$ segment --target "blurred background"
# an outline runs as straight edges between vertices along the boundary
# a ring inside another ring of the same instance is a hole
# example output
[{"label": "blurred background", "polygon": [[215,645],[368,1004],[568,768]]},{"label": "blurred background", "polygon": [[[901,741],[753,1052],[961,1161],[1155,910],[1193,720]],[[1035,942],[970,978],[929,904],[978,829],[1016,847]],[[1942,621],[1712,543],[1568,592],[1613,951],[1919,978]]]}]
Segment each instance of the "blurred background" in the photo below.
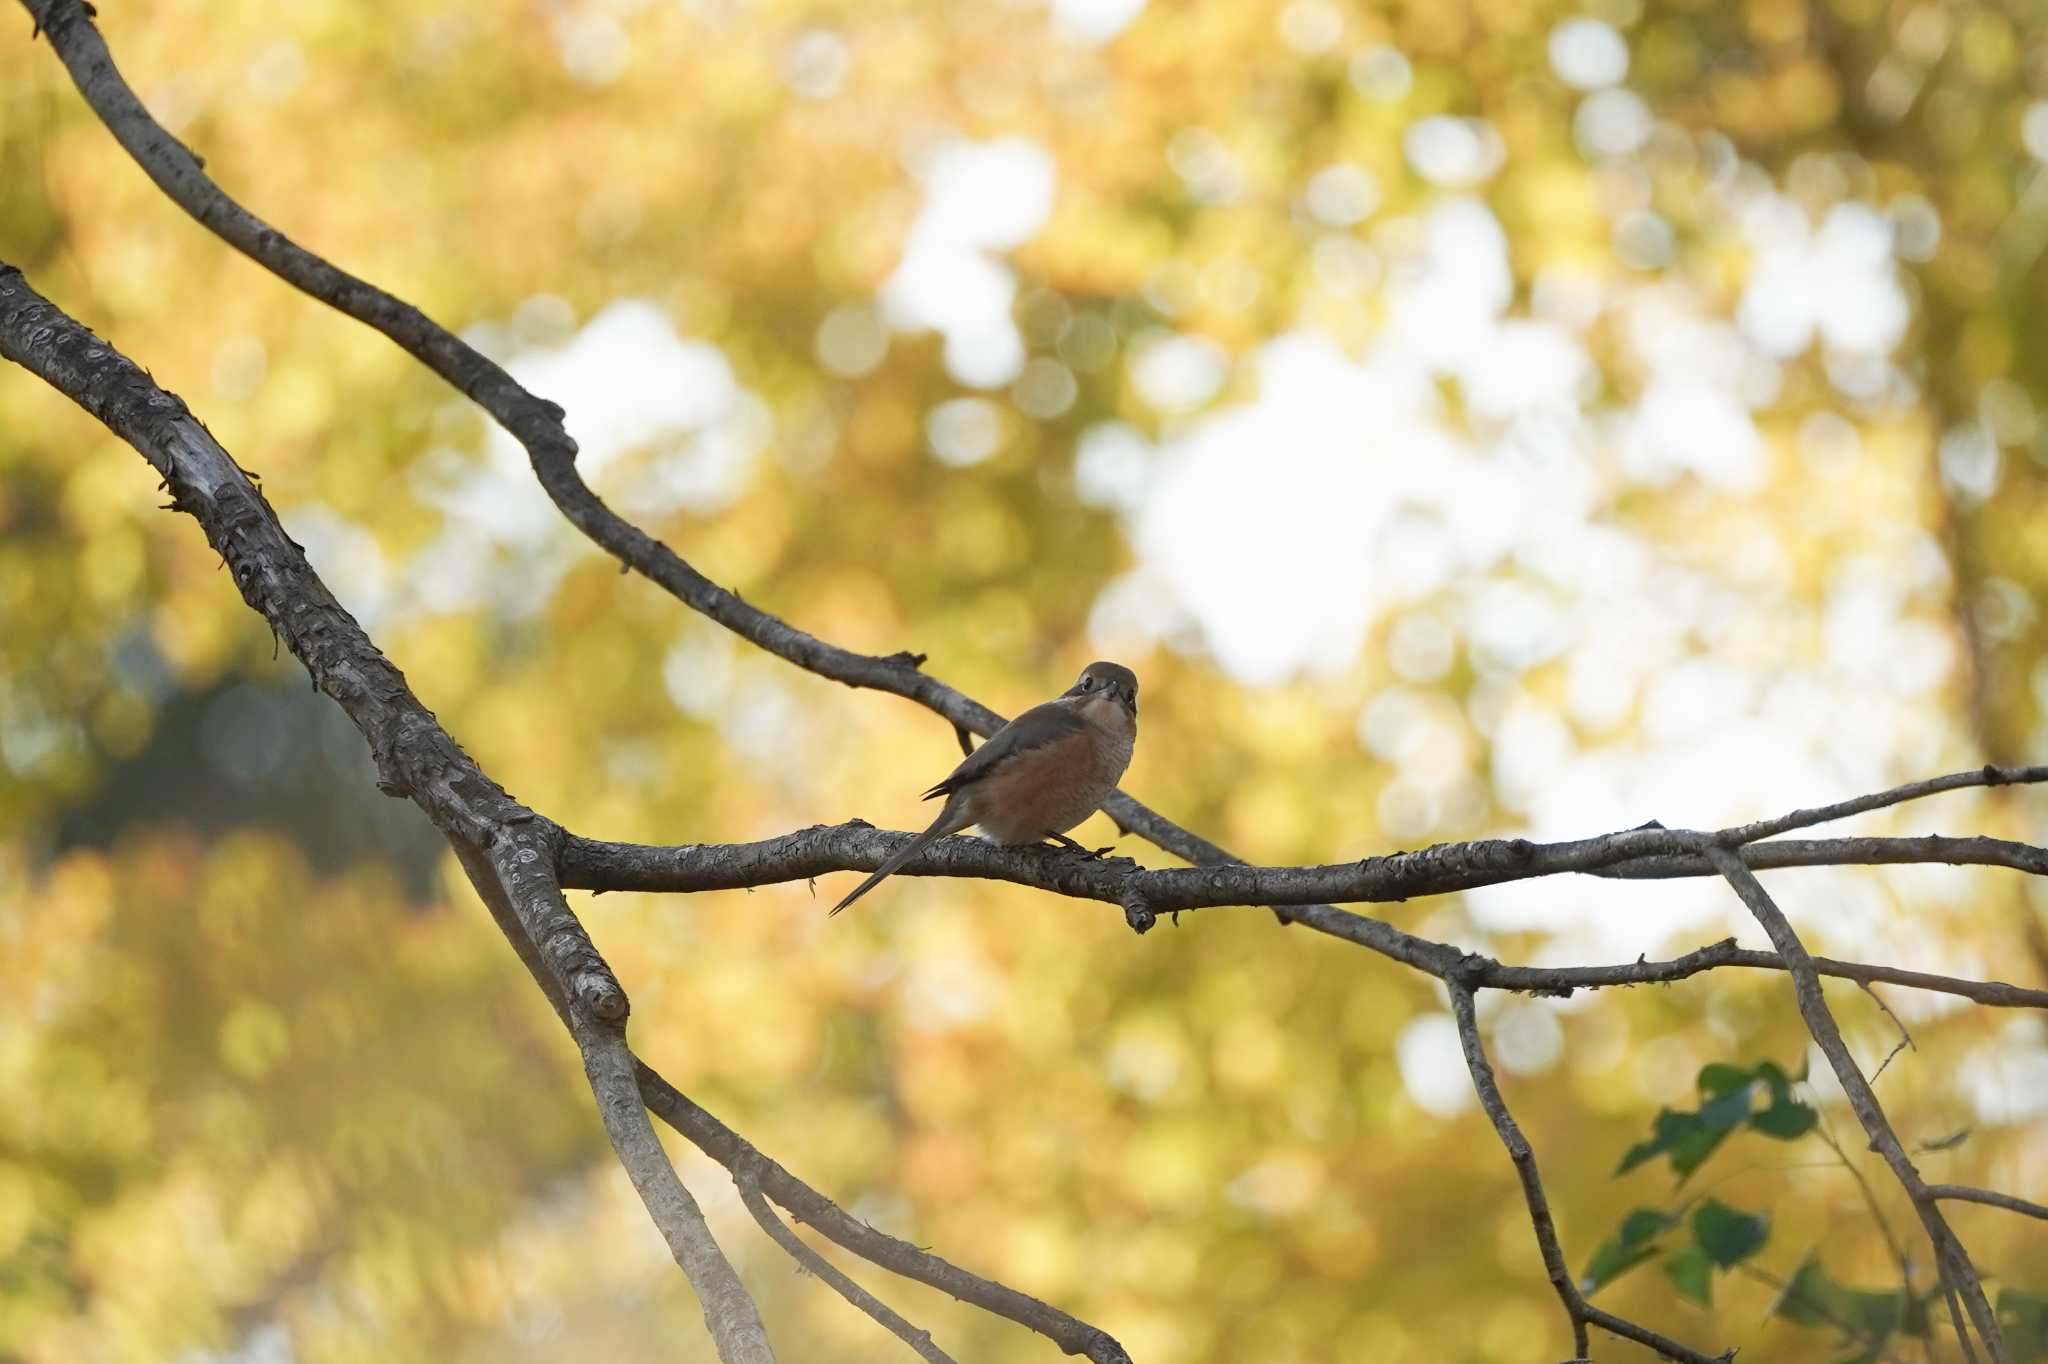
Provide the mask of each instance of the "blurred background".
[{"label": "blurred background", "polygon": [[[620,508],[747,599],[853,649],[927,651],[934,673],[1011,713],[1108,655],[1144,678],[1144,730],[1127,790],[1256,862],[1336,861],[1446,839],[1754,818],[2041,748],[2048,429],[2048,33],[2035,6],[1955,0],[798,3],[626,0],[485,4],[131,0],[99,14],[124,73],[226,188],[291,236],[421,306],[567,408],[586,476]],[[0,408],[0,1358],[28,1361],[710,1360],[697,1309],[607,1149],[573,1050],[419,814],[376,793],[361,741],[274,642],[138,456],[21,370],[3,367]],[[1412,972],[1248,910],[1203,910],[1138,940],[1112,910],[1002,885],[906,879],[828,923],[851,876],[748,893],[577,899],[633,997],[635,1046],[675,1082],[857,1215],[1099,1323],[1146,1361],[1524,1361],[1568,1352],[1507,1161],[1474,1104],[1441,992]],[[183,396],[264,487],[316,566],[462,743],[521,798],[587,835],[664,842],[740,840],[852,817],[921,828],[917,792],[958,760],[949,726],[906,702],[831,685],[757,653],[603,558],[551,510],[512,443],[387,341],[283,287],[183,217],[119,151],[17,13],[0,40],[0,257]],[[1664,1164],[1612,1173],[1662,1104],[1689,1108],[1702,1063],[1807,1060],[1783,977],[1731,974],[1562,1002],[1488,996],[1485,1026],[1579,1268],[1626,1208],[1676,1198]],[[2040,1016],[1885,989],[1915,1039],[1878,1085],[1896,1123],[1930,1178],[2048,1191],[2048,1033]],[[2048,972],[2038,891],[2015,873],[1916,867],[1779,872],[1771,883],[1815,950],[2038,985]],[[1715,884],[1554,881],[1384,907],[1403,926],[1519,962],[1616,962],[1758,933]],[[1782,1279],[1810,1252],[1842,1283],[1895,1287],[1899,1275],[1856,1183],[1824,1146],[1739,1138],[1689,1187],[1775,1217],[1761,1265]],[[680,1158],[791,1360],[894,1360],[903,1350],[758,1236],[715,1166]],[[1819,1359],[1827,1335],[1770,1319],[1771,1285],[1730,1275],[1704,1311],[1645,1269],[1598,1299],[1712,1351]],[[1046,1360],[1052,1346],[922,1289],[862,1275],[963,1359]],[[2040,836],[2040,795],[1956,794],[1860,821],[1859,830]],[[1961,1206],[1953,1220],[1998,1284],[2048,1290],[2048,1243],[2022,1218]],[[1866,1070],[1898,1039],[1871,996],[1829,992]],[[1830,1085],[1811,1094],[1899,1227],[1910,1224]]]}]

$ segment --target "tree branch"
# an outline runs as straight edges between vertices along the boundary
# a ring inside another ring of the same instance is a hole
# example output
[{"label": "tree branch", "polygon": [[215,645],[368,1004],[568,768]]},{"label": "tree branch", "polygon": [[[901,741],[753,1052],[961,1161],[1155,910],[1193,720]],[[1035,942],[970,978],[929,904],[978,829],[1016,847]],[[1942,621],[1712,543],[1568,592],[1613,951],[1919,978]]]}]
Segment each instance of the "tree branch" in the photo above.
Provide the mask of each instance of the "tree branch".
[{"label": "tree branch", "polygon": [[1548,1279],[1568,1317],[1577,1360],[1589,1360],[1588,1323],[1650,1347],[1664,1358],[1686,1364],[1724,1364],[1734,1356],[1732,1350],[1716,1359],[1669,1339],[1656,1332],[1592,1306],[1581,1293],[1566,1264],[1532,1149],[1505,1102],[1485,1053],[1477,1025],[1472,983],[1459,975],[1445,979],[1466,1063],[1480,1101],[1515,1167]]},{"label": "tree branch", "polygon": [[2048,767],[2000,767],[1988,763],[1981,768],[1907,783],[1890,789],[1815,808],[1798,810],[1777,818],[1732,828],[1723,832],[1724,847],[1753,842],[1796,829],[1837,820],[1938,793],[1974,787],[1995,787],[2009,784],[2035,782],[2048,778]]},{"label": "tree branch", "polygon": [[[1793,977],[1796,1001],[1807,1030],[1826,1057],[1867,1136],[1907,1192],[1927,1232],[1944,1275],[1954,1286],[1994,1364],[2003,1364],[2009,1358],[1997,1320],[1985,1296],[1977,1271],[1902,1147],[1869,1084],[1852,1058],[1824,998],[1816,966],[1794,929],[1751,870],[1727,847],[1704,841],[1701,851],[1734,889],[1773,942]],[[1938,789],[1938,780],[1917,785]]]},{"label": "tree branch", "polygon": [[1970,1186],[1951,1184],[1926,1185],[1926,1196],[1934,1199],[1972,1202],[2000,1208],[2037,1219],[2048,1220],[2048,1206],[2011,1195]]},{"label": "tree branch", "polygon": [[[575,855],[590,849],[511,799],[453,744],[302,561],[249,551],[246,536],[282,535],[266,502],[177,400],[136,376],[99,371],[105,350],[66,361],[83,388],[65,390],[159,464],[179,507],[196,498],[210,510],[197,514],[249,600],[293,646],[321,688],[343,705],[370,741],[382,789],[416,799],[464,857],[494,913],[520,926],[513,943],[572,1027],[620,1157],[687,1270],[702,1244],[731,1272],[668,1164],[635,1102],[618,1109],[630,1059],[621,1033],[627,999],[560,896],[559,885],[580,884]],[[1495,987],[1557,990],[1681,977],[1724,964],[1789,970],[1812,1031],[1858,1105],[1845,1065],[1881,1126],[1884,1119],[1827,1015],[1818,974],[1885,980],[2039,1008],[2043,992],[1811,958],[1758,884],[1749,866],[1819,864],[1819,844],[1745,846],[1780,833],[1947,790],[2048,779],[2048,768],[1984,767],[1705,836],[1648,828],[1555,845],[1505,839],[1452,845],[1328,867],[1254,868],[1118,792],[1104,807],[1115,821],[1198,866],[1143,872],[1133,864],[1053,865],[1043,855],[969,871],[1119,904],[1140,933],[1164,913],[1234,902],[1287,906],[1282,915],[1450,981],[1464,954],[1330,903],[1404,899],[1566,871],[1625,876],[1724,874],[1770,933],[1778,954],[1737,952],[1730,941],[1671,962],[1548,973],[1472,959],[1462,991]],[[920,671],[921,655],[867,656],[832,645],[744,602],[610,510],[581,479],[560,407],[525,391],[500,368],[409,305],[298,247],[217,189],[188,150],[152,119],[123,80],[79,0],[23,0],[93,108],[158,185],[205,226],[285,280],[382,332],[492,414],[527,450],[539,481],[569,521],[623,563],[763,649],[830,680],[905,696],[946,717],[960,733],[991,733],[1003,717]],[[1995,1360],[2005,1358],[1974,1270],[1892,1137],[1886,1156],[1908,1189]],[[1994,840],[1860,840],[1874,846],[1859,861],[1956,860],[2042,871],[2040,850]],[[984,1297],[1016,1299],[1004,1313],[1044,1331],[1070,1351],[1106,1361],[1125,1357],[1106,1335],[1010,1290],[975,1279]],[[864,1240],[830,1202],[791,1179],[793,1201],[775,1196],[801,1218],[807,1198],[824,1204],[813,1224],[843,1244]],[[0,323],[25,325],[23,351],[49,350],[44,304],[20,283],[29,303]],[[666,1121],[691,1121],[682,1097],[641,1066],[637,1086]],[[1573,1318],[1664,1349],[1661,1339],[1579,1300]],[[889,1252],[927,1282],[964,1273],[906,1246]],[[641,854],[697,854],[731,876],[745,849],[636,850]],[[910,872],[968,855],[946,840]],[[747,1347],[744,1324],[726,1320],[719,1349]],[[724,1290],[699,1283],[708,1312],[727,1317]],[[631,875],[677,875],[659,858],[643,858]],[[1483,1097],[1493,1078],[1481,1052],[1473,1073]],[[903,837],[857,827],[886,841],[868,869]],[[326,631],[343,624],[347,647],[335,653]],[[1501,1105],[1495,1127],[1520,1135]],[[0,267],[0,296],[20,281]],[[787,836],[852,834],[853,827]],[[1918,856],[1892,844],[1923,843]]]},{"label": "tree branch", "polygon": [[725,1364],[772,1364],[774,1357],[754,1306],[652,1134],[623,1043],[628,998],[560,894],[553,872],[559,829],[507,795],[447,734],[306,562],[253,482],[174,395],[31,289],[18,269],[0,262],[0,354],[32,371],[109,427],[158,468],[176,508],[195,517],[246,599],[305,666],[317,687],[340,705],[368,740],[384,792],[413,799],[448,841],[508,936],[531,944],[521,957],[546,969],[548,994],[565,1012],[612,1142],[654,1220],[698,1293],[712,1335]]},{"label": "tree branch", "polygon": [[844,1299],[902,1340],[931,1364],[955,1364],[951,1357],[933,1342],[929,1332],[916,1327],[838,1269],[794,1234],[770,1207],[752,1176],[748,1173],[735,1179],[742,1201],[763,1231],[804,1268],[836,1290]]},{"label": "tree branch", "polygon": [[1068,1354],[1084,1356],[1095,1364],[1132,1364],[1126,1350],[1107,1333],[1030,1296],[960,1268],[916,1246],[874,1228],[856,1218],[800,1180],[642,1063],[637,1070],[641,1092],[648,1109],[738,1178],[749,1176],[778,1204],[840,1246],[892,1272],[923,1283],[1043,1335]]},{"label": "tree branch", "polygon": [[[1004,880],[1076,896],[1127,904],[1135,899],[1152,915],[1228,905],[1324,906],[1337,902],[1394,902],[1567,873],[1625,877],[1683,877],[1712,874],[1708,861],[1693,851],[1700,833],[1658,827],[1629,829],[1583,839],[1544,843],[1515,838],[1451,842],[1343,863],[1294,866],[1220,865],[1146,870],[1127,857],[1085,861],[1062,851],[1008,847],[964,836],[941,840],[897,872],[897,876],[952,875]],[[849,870],[872,870],[913,837],[856,820],[743,844],[638,845],[571,836],[561,848],[564,887],[603,890],[695,891],[749,887]],[[1742,861],[1759,869],[1790,866],[1982,863],[2048,875],[2048,850],[1995,839],[1846,838],[1744,846]],[[2012,769],[2007,779],[2018,783],[2048,779],[2047,769]],[[1736,837],[1736,831],[1715,832],[1716,840]]]},{"label": "tree branch", "polygon": [[[1475,871],[1514,863],[1551,869],[1527,872],[1529,877],[1593,866],[1648,841],[1687,843],[1701,835],[1661,829],[1628,831],[1568,844],[1533,845],[1517,839],[1454,844],[1330,867],[1143,869],[1127,858],[1085,860],[1065,851],[1007,847],[967,836],[941,839],[897,874],[995,879],[1123,907],[1148,927],[1158,912],[1175,912],[1193,898],[1207,905],[1284,903],[1275,891],[1296,876],[1308,882],[1307,895],[1325,891],[1346,875],[1360,894],[1343,898],[1396,900],[1521,878],[1504,871]],[[559,856],[564,886],[574,889],[694,892],[807,880],[834,871],[872,871],[912,836],[857,823],[813,827],[753,843],[658,846],[610,843],[566,833]],[[1669,961],[1599,966],[1540,968],[1492,964],[1477,985],[1533,993],[1568,994],[1575,989],[1671,982],[1725,966],[1784,970],[1784,961],[1775,953],[1738,948],[1732,938]],[[1377,919],[1324,904],[1297,908],[1298,921],[1439,977],[1465,960],[1463,949],[1406,932]],[[1820,957],[1815,964],[1822,973],[1861,982],[1885,982],[1961,996],[1995,1006],[2048,1008],[2048,991]],[[1843,845],[1842,863],[1856,862],[1864,840],[1850,839],[1804,846],[1800,865],[1822,865],[1826,846]],[[1711,873],[1710,863],[1696,853],[1665,854],[1673,868],[1687,862]],[[1774,845],[1760,844],[1740,850],[1745,859]]]},{"label": "tree branch", "polygon": [[[684,603],[769,653],[828,680],[889,693],[917,702],[951,722],[957,734],[992,734],[1006,717],[919,670],[926,656],[905,651],[885,656],[866,655],[831,644],[755,607],[702,574],[660,542],[612,511],[585,483],[575,465],[576,443],[566,430],[563,408],[524,389],[503,369],[413,306],[300,247],[221,190],[204,172],[199,159],[151,116],[121,75],[81,0],[21,0],[70,72],[77,89],[127,151],[162,190],[201,225],[287,283],[383,334],[481,407],[526,450],[538,481],[568,521],[601,548]],[[1117,791],[1103,808],[1122,827],[1198,865],[1229,865],[1240,859]]]}]

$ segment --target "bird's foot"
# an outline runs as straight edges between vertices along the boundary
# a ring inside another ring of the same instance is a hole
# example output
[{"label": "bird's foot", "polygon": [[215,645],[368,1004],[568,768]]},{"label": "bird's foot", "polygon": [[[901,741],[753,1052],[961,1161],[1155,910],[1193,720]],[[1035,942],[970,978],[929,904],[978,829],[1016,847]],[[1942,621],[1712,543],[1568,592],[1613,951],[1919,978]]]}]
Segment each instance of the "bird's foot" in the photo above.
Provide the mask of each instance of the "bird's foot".
[{"label": "bird's foot", "polygon": [[1053,846],[1078,854],[1089,860],[1100,860],[1116,850],[1113,846],[1090,849],[1063,834],[1053,834],[1050,840]]}]

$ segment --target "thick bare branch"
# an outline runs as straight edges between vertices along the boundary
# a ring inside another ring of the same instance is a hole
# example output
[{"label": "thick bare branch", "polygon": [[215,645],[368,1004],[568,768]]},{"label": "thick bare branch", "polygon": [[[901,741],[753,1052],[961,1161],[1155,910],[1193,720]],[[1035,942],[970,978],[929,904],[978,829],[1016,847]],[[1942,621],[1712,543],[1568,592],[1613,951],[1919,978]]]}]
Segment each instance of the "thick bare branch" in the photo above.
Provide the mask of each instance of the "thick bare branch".
[{"label": "thick bare branch", "polygon": [[46,380],[137,449],[162,475],[175,508],[194,516],[229,568],[243,596],[362,731],[376,760],[380,790],[413,799],[448,840],[508,935],[532,946],[521,957],[545,967],[549,997],[565,1010],[611,1138],[648,1209],[696,1288],[722,1359],[729,1364],[773,1364],[757,1312],[653,1136],[622,1039],[628,999],[562,897],[553,872],[559,829],[510,797],[447,734],[313,571],[251,480],[177,398],[34,291],[16,268],[0,262],[0,353]]},{"label": "thick bare branch", "polygon": [[[1274,888],[1294,873],[1313,879],[1313,889],[1328,890],[1337,874],[1349,873],[1363,894],[1345,898],[1399,900],[1492,881],[1518,879],[1504,871],[1478,871],[1516,864],[1567,870],[1619,856],[1648,839],[1683,843],[1700,835],[1670,830],[1629,830],[1600,839],[1542,846],[1511,839],[1449,845],[1334,867],[1144,870],[1128,859],[1089,860],[1064,851],[1008,847],[967,837],[942,839],[897,874],[993,878],[1125,907],[1128,917],[1193,907],[1175,901],[1198,897],[1207,905],[1275,903]],[[611,843],[566,834],[559,859],[568,888],[692,892],[805,880],[837,870],[873,870],[911,836],[857,823],[814,827],[754,843],[662,847]],[[1732,938],[1672,960],[1600,966],[1540,968],[1492,964],[1477,985],[1538,993],[1675,981],[1725,966],[1784,970],[1784,962],[1775,953],[1738,948]],[[1324,904],[1297,907],[1296,921],[1440,977],[1465,961],[1463,949],[1405,932],[1378,919]],[[1821,973],[1861,982],[1885,982],[1952,994],[1997,1006],[2048,1008],[2048,991],[1820,957],[1815,963]],[[1844,840],[1844,862],[1854,861],[1859,840]],[[1706,869],[1706,859],[1690,853],[1674,856]],[[1742,848],[1744,858],[1772,844]]]},{"label": "thick bare branch", "polygon": [[[759,609],[705,576],[660,542],[612,511],[586,484],[574,464],[577,446],[566,430],[562,407],[525,390],[507,372],[413,306],[307,251],[232,199],[205,174],[198,158],[150,115],[120,73],[82,0],[21,0],[62,59],[81,95],[154,182],[194,219],[280,279],[382,333],[480,406],[526,449],[538,481],[568,520],[601,548],[684,603],[770,653],[832,682],[886,692],[915,701],[949,721],[958,734],[992,734],[1007,718],[920,670],[925,656],[904,651],[885,656],[866,655],[831,644]],[[1118,791],[1103,807],[1120,826],[1197,865],[1235,865],[1235,856]]]},{"label": "thick bare branch", "polygon": [[[2048,768],[1986,767],[1726,831],[1714,839],[1651,827],[1557,845],[1516,840],[1455,844],[1328,867],[1254,868],[1119,793],[1105,808],[1123,826],[1198,865],[1146,872],[1132,864],[1048,860],[1025,852],[967,868],[983,852],[937,846],[913,871],[924,874],[981,874],[1109,901],[1142,933],[1159,915],[1221,903],[1284,905],[1283,915],[1453,982],[1469,1014],[1471,989],[1567,989],[1678,978],[1725,964],[1790,970],[1804,1014],[1868,1129],[1872,1125],[1849,1075],[1880,1126],[1884,1117],[1834,1031],[1817,983],[1822,972],[1867,982],[1884,979],[2005,1003],[2040,1005],[2043,992],[1810,958],[1749,868],[1768,865],[1817,865],[1818,844],[1765,845],[1729,851],[1777,834],[1942,791],[2048,779]],[[624,994],[561,899],[559,883],[621,889],[635,878],[685,880],[695,856],[695,874],[734,877],[801,860],[801,849],[718,848],[631,850],[623,858],[561,832],[507,796],[448,739],[302,562],[250,552],[252,525],[268,536],[276,521],[251,485],[179,404],[142,380],[141,399],[120,399],[136,376],[98,372],[105,350],[69,355],[82,403],[151,456],[182,506],[196,497],[209,510],[196,512],[247,596],[351,715],[372,744],[383,788],[419,801],[448,836],[539,981],[572,1027],[604,1112],[607,1129],[656,1220],[691,1273],[727,1358],[767,1358],[765,1335],[755,1356],[742,1315],[760,1324],[734,1277],[731,1299],[699,1251],[731,1275],[629,1095]],[[79,0],[22,0],[48,34],[85,98],[165,192],[211,230],[280,277],[388,336],[490,412],[527,449],[539,481],[572,524],[626,565],[767,651],[820,676],[916,700],[952,722],[958,732],[990,733],[1001,716],[919,671],[922,656],[901,653],[880,658],[828,644],[743,601],[613,512],[586,486],[560,408],[527,392],[491,362],[414,308],[295,245],[223,194],[193,156],[149,115],[113,67],[110,56]],[[1333,906],[1335,900],[1398,900],[1572,870],[1597,875],[1727,877],[1764,924],[1779,951],[1742,953],[1730,941],[1667,963],[1537,973],[1465,956],[1449,947]],[[1096,1329],[866,1229],[768,1161],[760,1165],[761,1187],[830,1237],[896,1270],[953,1290],[1056,1339],[1068,1352],[1121,1361],[1122,1349]],[[2004,1358],[1980,1282],[1893,1138],[1887,1150],[1934,1241],[1946,1281],[1958,1286],[1995,1360]],[[2040,872],[2044,853],[1998,840],[1849,840],[1874,845],[1854,861],[1970,861]],[[642,1067],[631,1075],[648,1105],[707,1149],[739,1140]],[[815,857],[835,839],[859,838],[812,871],[873,867],[903,836],[852,826],[791,834]],[[1565,1277],[1576,1335],[1589,1323],[1682,1359],[1703,1359],[1585,1303]],[[1502,1104],[1474,1032],[1467,1061],[1512,1154],[1520,1133]],[[29,292],[25,350],[50,351]],[[615,862],[600,876],[576,859],[596,847]],[[348,648],[331,651],[327,631],[341,621]],[[0,268],[0,315],[9,284]]]},{"label": "thick bare branch", "polygon": [[1994,1364],[2002,1364],[2009,1358],[1999,1326],[1976,1270],[1962,1244],[1948,1224],[1894,1132],[1872,1088],[1850,1054],[1823,995],[1816,966],[1794,929],[1755,875],[1731,849],[1708,842],[1700,849],[1736,892],[1771,939],[1793,977],[1796,1002],[1807,1029],[1829,1063],[1865,1133],[1908,1194],[1932,1244],[1944,1277],[1955,1288]]},{"label": "thick bare branch", "polygon": [[[1298,866],[1221,865],[1145,870],[1126,857],[1086,861],[1068,853],[1002,846],[965,836],[942,840],[896,873],[900,876],[960,875],[1007,880],[1084,898],[1110,900],[1153,915],[1226,905],[1312,906],[1319,902],[1393,902],[1560,874],[1666,877],[1710,874],[1709,863],[1695,852],[1697,832],[1654,827],[1629,829],[1583,839],[1544,843],[1515,838],[1454,842],[1342,863]],[[813,827],[749,844],[627,845],[572,836],[562,845],[562,880],[567,888],[670,891],[726,889],[805,879],[842,870],[872,870],[912,837],[856,821]],[[2000,839],[1846,839],[1742,846],[1740,857],[1754,867],[1920,863],[1978,863],[2048,874],[2048,851]],[[2013,782],[2041,780],[2048,769],[2013,769]]]}]

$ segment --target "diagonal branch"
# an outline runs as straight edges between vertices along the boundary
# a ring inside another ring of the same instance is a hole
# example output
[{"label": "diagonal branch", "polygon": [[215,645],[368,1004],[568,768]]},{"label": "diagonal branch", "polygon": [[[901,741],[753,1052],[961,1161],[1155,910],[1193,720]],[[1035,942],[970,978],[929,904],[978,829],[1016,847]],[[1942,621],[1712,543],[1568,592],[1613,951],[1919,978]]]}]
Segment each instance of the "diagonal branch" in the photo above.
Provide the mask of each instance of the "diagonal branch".
[{"label": "diagonal branch", "polygon": [[511,798],[453,741],[309,566],[253,483],[179,400],[29,287],[18,269],[0,262],[0,354],[29,368],[129,442],[162,473],[178,508],[194,516],[230,568],[244,596],[364,733],[377,764],[380,790],[414,799],[447,838],[498,923],[576,1039],[612,1144],[696,1289],[723,1359],[772,1361],[757,1312],[647,1126],[648,1107],[732,1169],[742,1157],[760,1163],[763,1185],[779,1202],[857,1253],[1023,1324],[1102,1364],[1128,1364],[1128,1356],[1104,1331],[866,1228],[764,1156],[629,1056],[620,1030],[629,1008],[626,996],[561,895],[553,871],[562,830]]},{"label": "diagonal branch", "polygon": [[30,370],[107,425],[159,470],[176,508],[193,516],[230,570],[243,596],[364,734],[376,763],[380,790],[413,799],[448,841],[507,934],[541,975],[576,1039],[609,1136],[650,1213],[705,1305],[707,1325],[726,1364],[771,1364],[774,1358],[754,1306],[653,1136],[623,1042],[628,999],[562,896],[552,869],[560,830],[507,795],[447,734],[306,562],[250,479],[177,398],[30,288],[18,269],[0,262],[0,354]]},{"label": "diagonal branch", "polygon": [[[221,239],[287,283],[383,334],[481,407],[526,449],[537,479],[567,520],[601,548],[684,603],[769,653],[829,680],[909,698],[950,721],[958,734],[992,734],[1006,717],[919,670],[925,656],[904,651],[883,657],[857,653],[811,635],[719,586],[660,542],[615,513],[588,487],[575,466],[576,443],[566,430],[563,408],[526,390],[503,369],[415,307],[301,247],[226,194],[204,172],[200,160],[150,115],[118,70],[83,0],[21,0],[72,76],[75,86],[128,153],[172,200]],[[1103,807],[1120,826],[1200,866],[1235,864],[1235,856],[1117,791]]]},{"label": "diagonal branch", "polygon": [[[706,1325],[725,1364],[775,1364],[756,1306],[714,1239],[700,1209],[663,1151],[639,1096],[635,1062],[627,1048],[622,1027],[564,1007],[542,971],[533,972],[576,1042],[608,1137],[621,1164],[702,1303]],[[493,916],[531,970],[537,965],[524,924],[534,916],[522,904],[562,902],[549,860],[531,846],[531,839],[516,835],[484,851],[460,842],[452,845],[467,874]]]},{"label": "diagonal branch", "polygon": [[1791,830],[1828,822],[1944,792],[1975,787],[1995,787],[2014,783],[2039,781],[2048,776],[2048,767],[1999,767],[1988,763],[1983,768],[1925,779],[1825,806],[1799,810],[1780,817],[1726,830],[1722,836],[1728,846],[1765,839]]},{"label": "diagonal branch", "polygon": [[1867,1136],[1907,1192],[1932,1244],[1944,1278],[1959,1295],[1994,1364],[2002,1364],[2009,1358],[2001,1332],[1975,1268],[1900,1143],[1870,1085],[1851,1056],[1825,1000],[1815,964],[1794,929],[1751,870],[1727,847],[1703,841],[1702,852],[1733,888],[1768,935],[1792,974],[1797,1005],[1809,1033],[1825,1055]]},{"label": "diagonal branch", "polygon": [[736,1184],[743,1203],[762,1230],[804,1268],[837,1291],[847,1301],[910,1346],[921,1357],[933,1364],[955,1364],[955,1360],[933,1342],[929,1332],[917,1327],[874,1296],[801,1240],[777,1215],[762,1194],[758,1183],[749,1173],[737,1177]]},{"label": "diagonal branch", "polygon": [[1025,1294],[967,1271],[921,1248],[869,1226],[817,1192],[641,1063],[637,1076],[646,1107],[738,1178],[751,1177],[775,1202],[843,1248],[901,1276],[921,1282],[1045,1336],[1069,1355],[1081,1355],[1096,1364],[1130,1364],[1130,1357],[1116,1340],[1105,1332]]},{"label": "diagonal branch", "polygon": [[1589,1360],[1588,1324],[1647,1346],[1664,1358],[1686,1364],[1724,1364],[1734,1356],[1732,1350],[1716,1359],[1671,1340],[1656,1332],[1591,1305],[1569,1273],[1532,1149],[1500,1092],[1478,1030],[1472,982],[1460,976],[1445,980],[1463,1052],[1479,1100],[1514,1164],[1549,1281],[1567,1315],[1573,1336],[1576,1361]]}]

